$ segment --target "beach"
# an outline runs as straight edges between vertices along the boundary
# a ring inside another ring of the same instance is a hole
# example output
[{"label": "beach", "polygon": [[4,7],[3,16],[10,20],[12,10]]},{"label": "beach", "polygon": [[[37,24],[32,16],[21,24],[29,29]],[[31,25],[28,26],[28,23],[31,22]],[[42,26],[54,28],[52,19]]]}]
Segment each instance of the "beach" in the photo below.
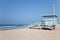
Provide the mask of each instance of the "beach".
[{"label": "beach", "polygon": [[55,30],[47,30],[35,29],[24,28],[22,29],[16,29],[8,30],[0,31],[0,40],[60,40],[60,26],[59,28],[60,24],[57,25]]}]

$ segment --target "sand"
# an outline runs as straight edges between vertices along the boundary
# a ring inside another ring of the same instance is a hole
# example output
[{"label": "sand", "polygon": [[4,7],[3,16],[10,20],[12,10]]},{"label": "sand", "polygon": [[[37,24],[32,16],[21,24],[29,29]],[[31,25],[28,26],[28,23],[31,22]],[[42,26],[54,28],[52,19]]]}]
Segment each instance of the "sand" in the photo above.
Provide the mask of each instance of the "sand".
[{"label": "sand", "polygon": [[59,26],[58,24],[55,30],[45,30],[33,29],[23,28],[25,29],[18,29],[10,30],[0,31],[0,40],[60,40],[60,26],[59,28],[60,24]]}]

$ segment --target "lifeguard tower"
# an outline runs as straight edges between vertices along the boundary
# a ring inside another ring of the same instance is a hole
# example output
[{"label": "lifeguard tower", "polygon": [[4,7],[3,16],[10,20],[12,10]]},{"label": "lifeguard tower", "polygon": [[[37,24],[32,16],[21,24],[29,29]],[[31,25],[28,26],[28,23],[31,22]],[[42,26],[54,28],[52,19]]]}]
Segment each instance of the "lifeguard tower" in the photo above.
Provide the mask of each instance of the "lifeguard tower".
[{"label": "lifeguard tower", "polygon": [[43,17],[43,21],[40,23],[42,23],[42,27],[40,28],[44,28],[55,29],[55,27],[57,23],[57,16],[55,15],[46,15],[44,16]]}]

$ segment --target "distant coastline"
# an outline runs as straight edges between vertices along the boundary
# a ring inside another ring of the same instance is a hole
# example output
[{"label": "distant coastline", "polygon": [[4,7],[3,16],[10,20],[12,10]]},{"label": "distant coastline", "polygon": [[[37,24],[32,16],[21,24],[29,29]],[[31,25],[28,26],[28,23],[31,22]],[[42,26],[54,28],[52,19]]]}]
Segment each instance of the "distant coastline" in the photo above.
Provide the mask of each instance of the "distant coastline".
[{"label": "distant coastline", "polygon": [[28,24],[0,24],[0,26],[21,26],[26,25]]}]

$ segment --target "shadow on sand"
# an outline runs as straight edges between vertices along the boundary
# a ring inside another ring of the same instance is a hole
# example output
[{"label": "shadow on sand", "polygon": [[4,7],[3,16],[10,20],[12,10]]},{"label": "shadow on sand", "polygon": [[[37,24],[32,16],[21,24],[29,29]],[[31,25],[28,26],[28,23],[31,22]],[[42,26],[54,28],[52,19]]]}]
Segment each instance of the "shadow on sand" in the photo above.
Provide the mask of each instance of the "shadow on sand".
[{"label": "shadow on sand", "polygon": [[45,28],[40,28],[43,30],[51,30],[53,29]]},{"label": "shadow on sand", "polygon": [[39,28],[31,27],[28,29],[33,29],[44,30],[51,30],[53,29],[45,28]]}]

